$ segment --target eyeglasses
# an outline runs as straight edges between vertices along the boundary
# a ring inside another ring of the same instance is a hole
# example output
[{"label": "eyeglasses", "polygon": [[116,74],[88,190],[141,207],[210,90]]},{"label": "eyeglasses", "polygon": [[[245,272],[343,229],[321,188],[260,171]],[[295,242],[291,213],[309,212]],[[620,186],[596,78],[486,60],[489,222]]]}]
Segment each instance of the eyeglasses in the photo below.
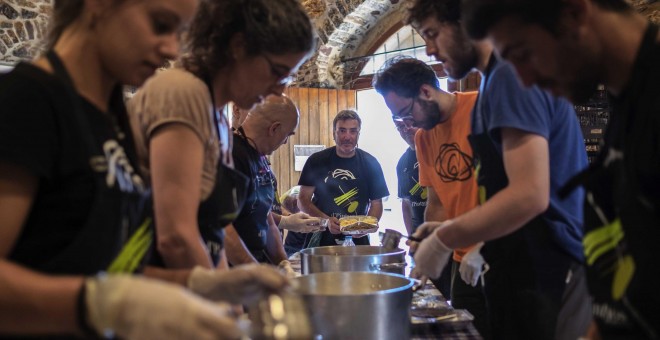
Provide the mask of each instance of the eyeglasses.
[{"label": "eyeglasses", "polygon": [[412,98],[410,105],[406,109],[402,110],[397,114],[393,114],[391,119],[395,122],[404,122],[407,120],[409,121],[414,120],[413,115],[414,103],[415,105],[416,98]]},{"label": "eyeglasses", "polygon": [[279,64],[274,63],[266,54],[261,54],[268,63],[272,74],[278,79],[276,83],[277,85],[286,86],[290,84],[294,79],[294,75],[289,74],[290,70],[287,66]]}]

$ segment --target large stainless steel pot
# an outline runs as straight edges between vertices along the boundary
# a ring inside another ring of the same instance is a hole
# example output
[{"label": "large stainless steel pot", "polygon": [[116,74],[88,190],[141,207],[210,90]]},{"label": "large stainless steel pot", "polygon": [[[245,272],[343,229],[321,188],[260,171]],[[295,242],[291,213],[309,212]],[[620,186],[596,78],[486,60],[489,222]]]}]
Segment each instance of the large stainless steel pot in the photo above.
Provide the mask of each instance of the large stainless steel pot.
[{"label": "large stainless steel pot", "polygon": [[357,246],[353,247],[335,246],[327,246],[323,247],[308,248],[300,251],[301,261],[301,271],[303,275],[322,272],[354,271],[380,272],[380,271],[400,274],[404,274],[405,268],[405,251],[400,249],[388,250],[383,247],[373,246]]},{"label": "large stainless steel pot", "polygon": [[310,311],[313,331],[316,335],[321,335],[323,340],[334,339],[356,339],[393,340],[408,339],[410,335],[410,311],[412,296],[412,281],[400,275],[385,273],[353,272],[327,272],[307,275],[294,279],[293,285],[298,293],[302,296]]}]

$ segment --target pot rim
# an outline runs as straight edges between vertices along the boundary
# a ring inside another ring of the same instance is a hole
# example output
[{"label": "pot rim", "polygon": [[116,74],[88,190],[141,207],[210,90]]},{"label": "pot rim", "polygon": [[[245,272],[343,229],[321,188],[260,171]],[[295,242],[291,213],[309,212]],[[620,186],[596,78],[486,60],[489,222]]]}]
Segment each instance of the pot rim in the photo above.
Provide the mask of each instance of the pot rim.
[{"label": "pot rim", "polygon": [[[325,246],[309,248],[306,248],[299,251],[301,255],[325,257],[326,256],[346,256],[361,257],[365,256],[388,255],[397,255],[404,254],[405,256],[405,252],[402,248],[397,248],[383,253],[365,254],[312,254],[314,249],[325,248],[343,248],[343,246],[338,245],[336,246]],[[365,247],[385,249],[387,248],[380,246],[369,246],[363,245],[365,246],[355,246],[358,247]]]},{"label": "pot rim", "polygon": [[341,273],[349,275],[361,275],[366,274],[374,276],[391,276],[400,278],[408,281],[408,283],[398,287],[386,289],[365,293],[356,293],[352,294],[348,293],[338,293],[334,294],[326,293],[304,293],[296,289],[297,293],[303,296],[362,296],[381,295],[398,293],[409,289],[412,291],[414,284],[413,280],[403,275],[393,273],[383,272],[356,271],[354,272],[322,272],[307,274],[295,278],[292,280],[302,280],[306,277],[313,276],[328,276],[337,275],[337,273]]}]

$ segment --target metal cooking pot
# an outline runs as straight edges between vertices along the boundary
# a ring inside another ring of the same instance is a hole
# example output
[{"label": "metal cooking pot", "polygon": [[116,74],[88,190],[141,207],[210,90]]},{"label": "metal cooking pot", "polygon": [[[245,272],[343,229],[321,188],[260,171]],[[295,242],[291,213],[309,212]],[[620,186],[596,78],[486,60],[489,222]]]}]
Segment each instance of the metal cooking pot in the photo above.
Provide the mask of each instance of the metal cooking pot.
[{"label": "metal cooking pot", "polygon": [[400,249],[388,250],[383,247],[373,246],[357,246],[353,247],[335,246],[328,246],[324,247],[307,248],[300,251],[301,261],[301,271],[303,275],[322,272],[360,271],[375,272],[387,272],[404,275],[405,270],[405,251]]},{"label": "metal cooking pot", "polygon": [[356,339],[393,340],[408,339],[410,335],[410,310],[412,298],[412,281],[401,275],[385,273],[353,272],[326,272],[297,277],[292,284],[296,292],[302,296],[311,314],[311,321],[314,335],[320,335],[324,340],[333,339]]}]

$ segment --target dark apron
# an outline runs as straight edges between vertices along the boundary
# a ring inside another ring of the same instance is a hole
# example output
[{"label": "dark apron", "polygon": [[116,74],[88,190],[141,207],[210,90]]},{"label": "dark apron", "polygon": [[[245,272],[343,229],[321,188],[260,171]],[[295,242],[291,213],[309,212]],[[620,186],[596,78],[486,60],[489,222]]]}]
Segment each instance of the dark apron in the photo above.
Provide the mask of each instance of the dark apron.
[{"label": "dark apron", "polygon": [[[92,169],[94,180],[94,200],[87,220],[74,241],[64,250],[35,270],[50,273],[64,273],[90,275],[103,271],[113,273],[138,271],[144,264],[153,240],[153,228],[151,216],[151,194],[143,187],[141,178],[133,171],[136,157],[130,158],[126,154],[124,159],[119,157],[116,166],[105,172],[97,172]],[[85,154],[87,159],[105,154],[112,139],[102,138],[111,134],[116,142],[123,138],[126,142],[113,148],[113,156],[122,152],[132,155],[132,140],[130,134],[123,133],[119,127],[127,127],[128,120],[122,105],[110,109],[118,111],[118,121],[111,122],[115,117],[108,115],[108,125],[102,128],[92,124],[83,109],[81,99],[73,87],[72,82],[60,59],[54,52],[50,51],[47,56],[56,76],[61,80],[72,105],[69,112],[73,117],[72,121],[80,126],[76,130],[82,132],[81,147],[87,148]],[[113,93],[113,103],[123,103],[121,88],[118,86]],[[112,177],[108,176],[111,170],[116,170],[119,175]],[[111,180],[116,181],[110,189],[107,182]]]},{"label": "dark apron", "polygon": [[[344,179],[340,180],[336,179],[329,172],[323,189],[324,197],[316,202],[317,208],[329,216],[338,218],[351,215],[367,215],[369,204],[369,188],[368,183],[363,177],[365,169],[360,151],[356,150],[355,160],[357,165],[354,170],[356,179]],[[327,229],[321,233],[320,246],[334,246],[343,244],[344,235],[339,234],[337,235],[333,234]],[[353,189],[358,189],[358,194],[337,205],[333,199],[340,197]],[[330,169],[334,170],[341,166],[339,163],[336,155],[331,155],[330,160]],[[363,237],[359,238],[353,238],[355,245],[369,245],[369,237]]]},{"label": "dark apron", "polygon": [[[485,281],[484,290],[487,300],[493,337],[505,339],[553,339],[566,277],[572,261],[571,257],[560,249],[553,241],[549,226],[539,215],[519,229],[508,235],[485,243],[481,253],[491,269],[484,277]],[[475,127],[481,125],[483,133],[467,136],[473,149],[481,204],[509,185],[501,154],[488,134],[485,118],[481,116],[483,100],[482,95],[488,81],[488,72],[497,62],[492,55],[480,90],[480,94],[473,113],[472,121],[473,131],[477,131]]]},{"label": "dark apron", "polygon": [[239,138],[245,146],[249,153],[251,172],[256,171],[255,177],[248,179],[253,182],[254,190],[248,193],[245,204],[241,213],[240,224],[235,224],[235,228],[241,239],[247,248],[256,259],[260,262],[273,264],[266,251],[269,227],[268,220],[268,215],[271,209],[274,199],[274,185],[275,177],[269,166],[266,158],[258,153],[250,144],[244,133],[243,129],[239,127],[234,135],[235,138]]},{"label": "dark apron", "polygon": [[[566,194],[579,184],[586,188],[585,211],[585,234],[583,242],[587,264],[587,280],[590,293],[593,297],[594,315],[603,339],[660,339],[660,298],[657,290],[660,277],[657,253],[653,248],[660,239],[659,217],[660,203],[655,196],[644,193],[645,185],[653,185],[658,183],[646,183],[637,172],[635,163],[645,163],[639,158],[650,157],[635,149],[645,134],[652,133],[642,113],[634,111],[647,97],[642,97],[643,92],[648,95],[649,90],[642,87],[648,76],[645,72],[652,63],[656,63],[649,51],[655,44],[658,27],[651,24],[645,33],[639,52],[634,71],[631,77],[633,86],[626,91],[627,97],[625,102],[615,102],[615,108],[605,137],[607,144],[594,164],[577,176],[562,190]],[[644,135],[635,135],[641,131],[645,131]],[[650,116],[658,112],[645,113]]]},{"label": "dark apron", "polygon": [[[223,247],[224,233],[224,228],[235,220],[243,206],[247,190],[248,180],[244,175],[223,163],[219,156],[214,187],[210,195],[199,204],[197,217],[199,230],[214,266],[218,265]],[[211,81],[205,81],[209,90],[214,110],[213,116],[219,143],[221,144],[222,128],[227,127],[226,118],[216,108]],[[165,266],[162,259],[159,255],[153,264],[161,267]]]}]

